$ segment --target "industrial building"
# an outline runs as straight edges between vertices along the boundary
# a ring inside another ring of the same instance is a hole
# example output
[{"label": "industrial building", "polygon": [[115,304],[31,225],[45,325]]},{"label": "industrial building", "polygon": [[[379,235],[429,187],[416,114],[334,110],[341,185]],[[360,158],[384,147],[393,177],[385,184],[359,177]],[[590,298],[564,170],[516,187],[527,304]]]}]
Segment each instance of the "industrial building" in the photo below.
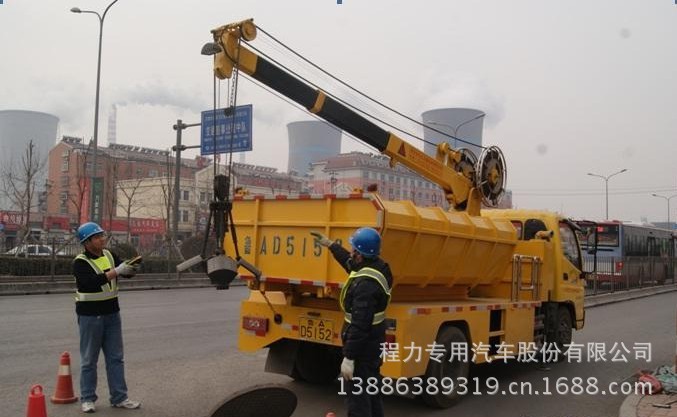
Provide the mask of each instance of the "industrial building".
[{"label": "industrial building", "polygon": [[[0,174],[5,175],[11,170],[15,173],[19,170],[22,158],[26,153],[31,140],[34,146],[34,154],[37,163],[41,165],[42,169],[38,171],[34,179],[35,186],[34,199],[31,205],[37,210],[40,196],[44,195],[47,172],[46,162],[49,151],[57,142],[59,118],[53,115],[41,112],[22,110],[0,110],[0,146],[3,153],[0,157]],[[15,210],[20,209],[2,193],[0,193],[0,210]]]},{"label": "industrial building", "polygon": [[429,155],[435,157],[436,145],[442,142],[448,142],[453,149],[464,148],[468,148],[478,157],[480,156],[482,143],[483,123],[485,113],[479,110],[467,108],[442,108],[425,111],[421,114],[423,124],[427,126],[424,130],[424,138],[428,143],[424,143],[424,152]]}]

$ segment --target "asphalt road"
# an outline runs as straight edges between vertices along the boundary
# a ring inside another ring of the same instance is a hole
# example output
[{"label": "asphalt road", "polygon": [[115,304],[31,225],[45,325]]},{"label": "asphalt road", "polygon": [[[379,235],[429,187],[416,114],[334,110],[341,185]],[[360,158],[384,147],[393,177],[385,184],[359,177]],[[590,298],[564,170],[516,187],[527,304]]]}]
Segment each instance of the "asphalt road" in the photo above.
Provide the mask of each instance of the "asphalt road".
[{"label": "asphalt road", "polygon": [[[226,397],[237,391],[259,384],[279,383],[295,392],[300,400],[294,417],[323,417],[329,410],[345,416],[342,399],[336,395],[338,386],[314,386],[293,382],[287,377],[264,373],[265,353],[245,354],[236,350],[239,301],[246,296],[246,288],[241,287],[219,292],[210,288],[127,292],[121,294],[128,383],[131,398],[143,401],[143,409],[132,411],[112,409],[108,406],[103,359],[100,360],[98,416],[173,417],[205,416]],[[555,388],[556,378],[597,377],[602,388],[611,381],[619,381],[641,368],[652,368],[662,364],[671,364],[674,359],[676,292],[665,294],[588,309],[586,329],[574,335],[576,343],[605,343],[608,352],[614,343],[623,343],[630,351],[627,362],[612,362],[608,354],[606,362],[589,361],[584,357],[581,363],[558,363],[544,369],[534,364],[494,364],[476,367],[473,373],[481,387],[493,376],[504,389],[510,381],[529,382],[537,389],[544,390],[544,378],[549,379],[552,395],[487,395],[485,386],[482,395],[469,395],[451,410],[430,410],[415,400],[390,396],[384,401],[387,416],[589,416],[615,416],[625,395],[558,395]],[[71,295],[58,294],[0,297],[0,408],[2,416],[25,416],[28,390],[35,383],[42,383],[48,396],[54,394],[59,357],[62,351],[71,351],[73,376],[77,396],[79,360],[77,331]],[[78,404],[54,405],[47,401],[49,417],[80,415]],[[634,361],[634,342],[651,342],[652,362]]]}]

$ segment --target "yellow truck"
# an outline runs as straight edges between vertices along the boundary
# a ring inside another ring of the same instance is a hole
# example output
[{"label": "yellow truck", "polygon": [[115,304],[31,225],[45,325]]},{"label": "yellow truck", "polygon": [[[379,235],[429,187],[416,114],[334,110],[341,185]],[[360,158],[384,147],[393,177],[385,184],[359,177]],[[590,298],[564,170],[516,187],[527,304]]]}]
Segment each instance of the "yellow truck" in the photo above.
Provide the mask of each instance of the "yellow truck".
[{"label": "yellow truck", "polygon": [[[240,350],[251,352],[268,347],[266,370],[315,383],[333,380],[338,375],[343,317],[337,299],[347,276],[326,249],[315,243],[309,232],[318,231],[344,243],[357,227],[371,226],[382,235],[382,257],[390,264],[394,278],[391,302],[386,312],[387,330],[382,375],[407,383],[467,379],[470,362],[481,363],[504,357],[510,348],[515,356],[519,347],[535,353],[549,346],[564,351],[572,338],[572,329],[582,329],[585,319],[583,303],[585,281],[575,224],[553,213],[539,211],[482,209],[482,202],[490,206],[500,198],[505,183],[505,162],[499,148],[486,148],[479,160],[467,150],[453,150],[446,144],[439,144],[436,157],[431,157],[357,113],[320,90],[315,89],[244,46],[255,38],[258,30],[251,19],[212,29],[214,41],[202,49],[214,53],[215,76],[226,79],[239,70],[309,109],[313,113],[371,145],[391,158],[391,164],[400,163],[437,183],[445,192],[451,209],[415,206],[411,201],[387,201],[376,193],[293,197],[234,196],[231,215],[238,240],[225,236],[223,249],[254,268],[239,270],[250,290],[249,297],[242,302],[239,341]],[[426,403],[435,407],[449,407],[462,396],[457,389],[424,389],[420,393]],[[470,354],[466,358],[458,353],[464,350]]]}]

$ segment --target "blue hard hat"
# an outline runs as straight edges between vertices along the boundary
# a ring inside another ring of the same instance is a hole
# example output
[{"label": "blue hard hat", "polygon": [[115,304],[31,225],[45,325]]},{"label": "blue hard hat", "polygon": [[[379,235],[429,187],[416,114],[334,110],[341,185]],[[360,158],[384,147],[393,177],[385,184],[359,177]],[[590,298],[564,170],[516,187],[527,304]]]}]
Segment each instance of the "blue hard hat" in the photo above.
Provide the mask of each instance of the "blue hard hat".
[{"label": "blue hard hat", "polygon": [[355,250],[366,257],[374,257],[380,255],[381,238],[379,234],[374,228],[364,227],[355,231],[349,239],[349,241],[353,248]]},{"label": "blue hard hat", "polygon": [[104,230],[96,223],[92,222],[88,222],[81,225],[77,230],[77,236],[80,242],[80,243],[84,243],[88,239],[93,236],[99,234],[104,233]]}]

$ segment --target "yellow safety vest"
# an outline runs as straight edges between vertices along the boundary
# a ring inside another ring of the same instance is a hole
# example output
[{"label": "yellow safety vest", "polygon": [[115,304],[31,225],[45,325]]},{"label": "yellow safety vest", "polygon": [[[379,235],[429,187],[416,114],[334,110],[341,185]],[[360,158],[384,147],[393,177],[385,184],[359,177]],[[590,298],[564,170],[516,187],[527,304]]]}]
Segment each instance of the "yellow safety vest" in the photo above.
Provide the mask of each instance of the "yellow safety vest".
[{"label": "yellow safety vest", "polygon": [[[391,290],[385,277],[381,272],[373,268],[365,267],[357,271],[351,272],[346,282],[341,291],[339,299],[339,304],[345,315],[344,318],[346,322],[351,323],[352,314],[346,311],[344,303],[347,290],[356,278],[361,277],[370,278],[376,280],[380,285],[386,294],[387,296],[386,309],[391,299]],[[384,321],[385,317],[385,309],[384,311],[378,312],[374,314],[372,325],[378,324]]]},{"label": "yellow safety vest", "polygon": [[[75,296],[75,300],[79,302],[101,301],[116,298],[118,294],[117,278],[114,278],[107,283],[101,286],[101,291],[93,293],[84,293],[76,291]],[[101,274],[114,267],[115,263],[112,255],[109,251],[104,249],[103,252],[104,256],[94,259],[89,258],[83,253],[76,256],[75,259],[81,259],[88,263],[97,274]]]}]

